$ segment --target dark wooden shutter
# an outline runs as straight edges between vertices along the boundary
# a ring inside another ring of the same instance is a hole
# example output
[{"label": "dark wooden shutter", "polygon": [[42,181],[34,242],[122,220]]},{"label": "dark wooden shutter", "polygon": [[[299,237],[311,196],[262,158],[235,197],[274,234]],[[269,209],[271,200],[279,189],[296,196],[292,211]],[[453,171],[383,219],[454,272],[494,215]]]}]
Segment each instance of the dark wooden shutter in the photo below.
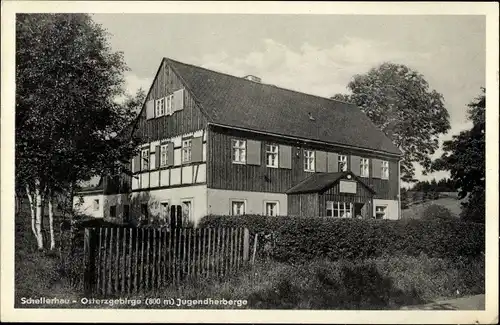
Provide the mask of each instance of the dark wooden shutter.
[{"label": "dark wooden shutter", "polygon": [[377,159],[372,159],[372,177],[375,178],[381,178],[381,168],[382,164],[381,160]]},{"label": "dark wooden shutter", "polygon": [[336,153],[328,152],[327,157],[327,171],[330,172],[338,172],[338,154]]},{"label": "dark wooden shutter", "polygon": [[351,165],[350,163],[351,170],[355,175],[360,176],[360,159],[362,159],[358,156],[353,156],[355,155],[351,156]]},{"label": "dark wooden shutter", "polygon": [[173,94],[173,111],[178,111],[183,109],[184,107],[184,89],[182,89],[175,91]]},{"label": "dark wooden shutter", "polygon": [[133,172],[139,172],[141,169],[141,153],[138,153],[133,159]]},{"label": "dark wooden shutter", "polygon": [[155,102],[154,100],[150,100],[146,102],[146,119],[153,119],[155,114]]},{"label": "dark wooden shutter", "polygon": [[322,151],[316,151],[315,154],[315,165],[316,163],[315,170],[317,172],[327,172],[327,156],[326,152]]},{"label": "dark wooden shutter", "polygon": [[173,142],[169,142],[167,145],[167,166],[173,166],[174,162],[174,146]]},{"label": "dark wooden shutter", "polygon": [[191,141],[191,148],[192,152],[191,159],[192,162],[199,162],[203,161],[203,141],[202,137],[193,137]]},{"label": "dark wooden shutter", "polygon": [[246,160],[247,164],[254,165],[260,165],[261,163],[261,142],[259,141],[251,140],[247,140],[246,147],[247,145],[246,156],[247,154]]},{"label": "dark wooden shutter", "polygon": [[162,165],[160,165],[161,159],[161,146],[159,145],[158,144],[155,148],[155,164],[154,168],[157,169]]},{"label": "dark wooden shutter", "polygon": [[291,146],[279,145],[279,167],[282,168],[291,169],[292,167],[292,162],[291,164],[292,159],[291,154]]}]

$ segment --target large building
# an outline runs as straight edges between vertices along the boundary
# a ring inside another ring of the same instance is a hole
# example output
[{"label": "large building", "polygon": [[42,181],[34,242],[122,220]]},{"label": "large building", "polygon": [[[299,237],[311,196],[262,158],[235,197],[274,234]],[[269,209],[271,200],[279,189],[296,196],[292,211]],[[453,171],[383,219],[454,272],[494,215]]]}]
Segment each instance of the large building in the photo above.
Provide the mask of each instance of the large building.
[{"label": "large building", "polygon": [[163,218],[171,215],[172,211],[182,212],[184,218],[196,224],[204,215],[253,214],[400,219],[399,184],[399,162],[402,152],[369,119],[359,108],[351,104],[290,90],[264,83],[256,76],[236,77],[165,58],[161,62],[142,109],[133,127],[133,132],[142,139],[139,154],[131,160],[132,176],[119,179],[101,179],[96,185],[80,192],[81,198],[75,197],[75,204],[81,212],[97,217],[116,218],[128,220]]}]

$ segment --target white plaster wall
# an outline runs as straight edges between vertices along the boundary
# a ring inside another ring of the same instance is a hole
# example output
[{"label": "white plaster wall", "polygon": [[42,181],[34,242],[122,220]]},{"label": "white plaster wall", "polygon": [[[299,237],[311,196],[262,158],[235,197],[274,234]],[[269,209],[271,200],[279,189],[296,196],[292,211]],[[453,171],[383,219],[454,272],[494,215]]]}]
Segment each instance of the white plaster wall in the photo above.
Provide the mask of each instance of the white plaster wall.
[{"label": "white plaster wall", "polygon": [[261,192],[237,191],[214,189],[208,189],[208,214],[225,215],[231,214],[231,205],[230,203],[231,199],[236,199],[245,200],[246,204],[246,214],[265,214],[265,201],[279,201],[279,215],[287,215],[287,194]]},{"label": "white plaster wall", "polygon": [[178,168],[174,168],[170,169],[170,185],[179,185],[181,181],[181,169],[180,167]]},{"label": "white plaster wall", "polygon": [[181,160],[182,152],[180,148],[178,149],[174,149],[174,166],[180,166],[181,164]]},{"label": "white plaster wall", "polygon": [[186,166],[182,167],[182,184],[191,184],[193,181],[193,166]]},{"label": "white plaster wall", "polygon": [[159,215],[161,211],[160,206],[160,202],[168,201],[170,205],[180,205],[183,199],[192,199],[193,205],[193,221],[196,225],[201,218],[207,214],[207,189],[206,185],[198,185],[196,186],[189,186],[183,187],[153,190],[145,192],[133,192],[130,199],[131,203],[131,217],[136,219],[140,214],[140,205],[146,203],[148,204],[150,215]]},{"label": "white plaster wall", "polygon": [[373,217],[375,214],[375,210],[377,205],[380,205],[387,206],[386,215],[386,219],[395,220],[399,219],[399,209],[398,204],[400,203],[396,200],[390,200],[374,199],[373,202]]},{"label": "white plaster wall", "polygon": [[156,171],[152,171],[150,174],[150,182],[149,186],[152,187],[158,187],[159,185],[159,172],[157,169]]},{"label": "white plaster wall", "polygon": [[196,183],[206,182],[206,164],[200,164],[198,165],[194,165],[193,168],[193,182]]},{"label": "white plaster wall", "polygon": [[[82,204],[77,204],[80,202],[80,198],[78,195],[73,198],[73,206],[76,212],[88,215],[97,218],[103,218],[104,204],[104,194],[96,194],[94,195],[84,195],[82,198],[83,201]],[[99,199],[99,209],[94,211],[94,200]]]}]

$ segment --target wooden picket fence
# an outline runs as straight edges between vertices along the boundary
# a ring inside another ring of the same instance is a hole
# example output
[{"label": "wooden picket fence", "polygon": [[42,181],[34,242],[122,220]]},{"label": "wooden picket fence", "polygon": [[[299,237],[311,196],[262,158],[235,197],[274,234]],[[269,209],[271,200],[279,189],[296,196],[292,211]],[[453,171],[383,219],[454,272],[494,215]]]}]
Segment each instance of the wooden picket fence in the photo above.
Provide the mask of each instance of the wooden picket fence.
[{"label": "wooden picket fence", "polygon": [[92,294],[104,295],[154,291],[170,285],[179,285],[191,279],[206,277],[223,277],[232,272],[238,271],[249,259],[249,231],[245,228],[180,228],[168,229],[107,227],[105,228],[86,228],[84,239],[84,269],[83,282],[85,293]]}]

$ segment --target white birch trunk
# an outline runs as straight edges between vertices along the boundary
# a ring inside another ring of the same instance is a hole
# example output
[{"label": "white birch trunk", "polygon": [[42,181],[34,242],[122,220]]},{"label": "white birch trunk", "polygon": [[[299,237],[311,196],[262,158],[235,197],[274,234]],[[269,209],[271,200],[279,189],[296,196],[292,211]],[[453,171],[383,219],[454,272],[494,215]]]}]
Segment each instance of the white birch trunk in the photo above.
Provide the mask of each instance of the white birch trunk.
[{"label": "white birch trunk", "polygon": [[42,222],[43,216],[42,195],[40,186],[40,182],[37,178],[35,181],[35,187],[36,209],[36,218],[35,227],[37,235],[37,241],[38,249],[43,251],[44,247],[42,232]]},{"label": "white birch trunk", "polygon": [[37,232],[35,228],[35,223],[36,217],[35,208],[36,202],[34,202],[33,197],[31,193],[28,185],[26,185],[26,190],[30,206],[31,218],[31,228],[34,235],[37,240],[38,240],[38,237]]},{"label": "white birch trunk", "polygon": [[55,248],[55,242],[54,227],[53,223],[54,219],[53,201],[53,197],[51,193],[48,197],[49,220],[50,240],[50,250],[54,250]]}]

